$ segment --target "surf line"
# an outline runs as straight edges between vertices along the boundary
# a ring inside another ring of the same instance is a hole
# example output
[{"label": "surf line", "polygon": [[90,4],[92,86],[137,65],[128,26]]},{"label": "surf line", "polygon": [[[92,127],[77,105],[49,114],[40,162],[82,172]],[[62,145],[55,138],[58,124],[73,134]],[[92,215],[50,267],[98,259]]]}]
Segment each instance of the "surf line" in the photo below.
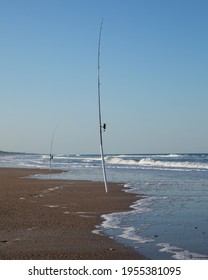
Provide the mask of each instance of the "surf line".
[{"label": "surf line", "polygon": [[102,124],[101,112],[101,108],[100,91],[100,53],[101,39],[103,23],[103,18],[100,25],[99,37],[98,44],[98,100],[99,118],[99,125],[100,143],[100,149],[102,165],[103,175],[104,183],[105,187],[105,191],[108,192],[108,185],[106,173],[105,163],[103,147],[103,138],[102,134],[104,130],[105,132],[106,127],[106,123]]},{"label": "surf line", "polygon": [[55,133],[58,126],[57,124],[54,130],[52,135],[50,148],[49,161],[49,169],[51,173],[52,163],[53,157],[54,157],[52,153],[53,142]]}]

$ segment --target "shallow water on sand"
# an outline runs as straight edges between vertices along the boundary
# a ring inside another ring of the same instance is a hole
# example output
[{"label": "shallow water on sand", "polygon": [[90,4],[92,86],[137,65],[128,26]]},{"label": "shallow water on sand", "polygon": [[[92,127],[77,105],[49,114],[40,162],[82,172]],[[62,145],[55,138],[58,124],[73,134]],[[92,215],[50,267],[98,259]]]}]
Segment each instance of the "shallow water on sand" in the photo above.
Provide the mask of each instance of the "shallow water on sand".
[{"label": "shallow water on sand", "polygon": [[[208,259],[208,187],[208,154],[170,154],[168,155],[111,155],[106,158],[107,172],[108,180],[125,184],[126,190],[143,196],[143,199],[137,201],[132,207],[132,211],[121,213],[114,213],[104,216],[104,223],[95,231],[107,234],[118,241],[127,244],[152,259]],[[101,181],[102,179],[101,163],[99,155],[58,155],[53,158],[52,168],[65,170],[66,172],[59,174],[51,174],[50,178],[59,179],[77,179]],[[0,166],[13,167],[44,168],[48,168],[49,162],[47,155],[28,154],[14,154],[0,154]],[[49,178],[47,175],[39,175],[35,178]]]}]

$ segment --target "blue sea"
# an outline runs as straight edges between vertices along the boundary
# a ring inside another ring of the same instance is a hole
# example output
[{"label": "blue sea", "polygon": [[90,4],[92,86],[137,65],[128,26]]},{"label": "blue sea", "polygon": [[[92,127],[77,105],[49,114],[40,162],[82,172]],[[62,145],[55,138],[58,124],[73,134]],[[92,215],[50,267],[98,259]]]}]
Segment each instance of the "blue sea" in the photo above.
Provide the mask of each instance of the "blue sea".
[{"label": "blue sea", "polygon": [[[103,216],[103,223],[94,230],[94,234],[104,234],[119,242],[126,244],[134,248],[147,257],[154,260],[191,259],[208,259],[208,154],[117,154],[115,155],[106,155],[106,168],[108,181],[122,183],[127,191],[143,197],[131,206],[132,210],[128,212],[114,213]],[[63,179],[103,181],[100,155],[68,155],[62,154],[54,156],[52,163],[52,168],[64,170],[65,172],[51,175],[51,179]],[[0,152],[0,167],[11,167],[36,168],[45,169],[49,168],[49,156],[42,154],[34,154],[8,153]],[[37,174],[35,178],[49,178],[49,175],[43,175]]]}]

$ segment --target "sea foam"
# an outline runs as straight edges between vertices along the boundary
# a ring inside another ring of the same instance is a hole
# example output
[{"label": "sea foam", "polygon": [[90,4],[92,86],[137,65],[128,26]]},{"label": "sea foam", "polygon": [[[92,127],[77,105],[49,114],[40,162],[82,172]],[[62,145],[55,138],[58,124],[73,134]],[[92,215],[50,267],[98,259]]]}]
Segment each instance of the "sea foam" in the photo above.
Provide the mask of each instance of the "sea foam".
[{"label": "sea foam", "polygon": [[125,228],[123,229],[123,233],[118,236],[126,239],[131,240],[137,243],[143,244],[148,243],[153,241],[155,240],[150,238],[144,237],[142,237],[137,234],[136,231],[135,227],[131,226],[132,227]]},{"label": "sea foam", "polygon": [[[119,165],[123,167],[128,166],[128,168],[134,167],[136,166],[141,168],[145,167],[148,168],[164,168],[181,170],[190,169],[207,170],[208,168],[208,164],[206,163],[201,162],[181,161],[180,158],[177,162],[177,160],[167,160],[169,159],[163,160],[157,160],[150,157],[146,157],[139,160],[122,158],[120,157],[108,157],[106,160],[107,164],[112,165]],[[181,156],[177,155],[172,154],[174,155],[161,156],[161,157],[168,158],[173,158],[175,159]]]},{"label": "sea foam", "polygon": [[185,260],[196,259],[194,260],[201,259],[208,259],[208,256],[201,254],[190,252],[188,250],[184,250],[175,246],[173,246],[167,243],[159,243],[156,245],[162,248],[158,250],[161,252],[166,252],[172,254],[173,258],[179,260]]}]

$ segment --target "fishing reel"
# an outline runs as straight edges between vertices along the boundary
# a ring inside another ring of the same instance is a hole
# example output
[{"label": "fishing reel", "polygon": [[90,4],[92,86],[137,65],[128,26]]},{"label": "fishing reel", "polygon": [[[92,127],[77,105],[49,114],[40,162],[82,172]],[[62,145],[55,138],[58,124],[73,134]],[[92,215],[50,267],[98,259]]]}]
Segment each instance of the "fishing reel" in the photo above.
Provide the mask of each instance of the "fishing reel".
[{"label": "fishing reel", "polygon": [[105,132],[106,128],[106,123],[104,123],[102,127],[104,132]]}]

